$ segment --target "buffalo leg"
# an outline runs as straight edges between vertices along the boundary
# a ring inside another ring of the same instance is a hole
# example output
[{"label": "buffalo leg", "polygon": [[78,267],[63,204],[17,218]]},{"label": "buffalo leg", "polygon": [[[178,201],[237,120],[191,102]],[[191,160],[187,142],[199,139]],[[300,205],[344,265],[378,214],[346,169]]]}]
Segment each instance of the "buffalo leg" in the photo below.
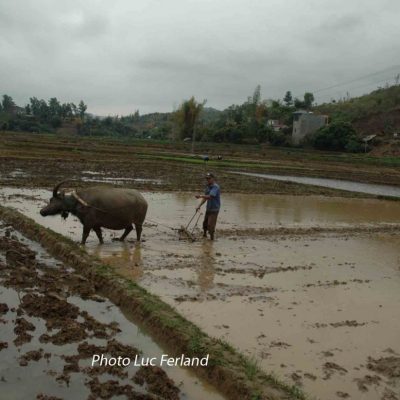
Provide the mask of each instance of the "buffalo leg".
[{"label": "buffalo leg", "polygon": [[142,229],[142,225],[140,224],[135,224],[136,233],[137,237],[137,241],[140,241],[141,237]]},{"label": "buffalo leg", "polygon": [[113,241],[124,241],[125,239],[128,235],[133,229],[133,226],[131,225],[127,227],[126,228],[123,234],[120,238],[114,238]]},{"label": "buffalo leg", "polygon": [[100,227],[98,228],[94,228],[96,234],[99,240],[100,244],[103,244],[104,242],[103,240],[101,228]]},{"label": "buffalo leg", "polygon": [[91,228],[84,226],[83,228],[81,244],[83,245],[85,244],[90,232]]}]

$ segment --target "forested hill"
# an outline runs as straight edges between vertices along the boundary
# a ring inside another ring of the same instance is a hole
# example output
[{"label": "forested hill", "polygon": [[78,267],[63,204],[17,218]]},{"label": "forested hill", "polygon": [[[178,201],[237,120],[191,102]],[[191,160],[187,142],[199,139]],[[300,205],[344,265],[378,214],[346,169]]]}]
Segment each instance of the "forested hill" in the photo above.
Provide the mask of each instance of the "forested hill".
[{"label": "forested hill", "polygon": [[326,103],[315,107],[316,111],[329,116],[331,120],[343,120],[352,123],[356,130],[362,134],[389,133],[400,132],[400,85],[395,85],[387,88],[380,88],[368,94],[362,96],[336,102]]},{"label": "forested hill", "polygon": [[[61,103],[54,97],[47,101],[31,97],[29,103],[23,107],[16,105],[11,96],[3,95],[0,105],[0,129],[4,131],[52,132],[58,134],[74,134],[92,136],[116,136],[146,139],[171,140],[183,140],[194,136],[197,142],[267,143],[274,146],[292,146],[293,111],[307,110],[317,114],[327,114],[330,122],[328,130],[324,130],[318,139],[319,131],[307,136],[300,145],[310,146],[323,150],[356,151],[365,151],[362,138],[369,134],[379,135],[369,148],[386,146],[384,153],[397,155],[400,151],[396,133],[400,133],[400,85],[394,85],[390,87],[380,88],[366,95],[317,105],[311,92],[305,92],[304,99],[294,98],[289,90],[282,99],[272,100],[264,100],[261,96],[260,85],[242,104],[233,104],[222,111],[209,107],[205,107],[206,101],[199,102],[193,97],[182,102],[178,109],[164,113],[157,112],[141,115],[138,110],[129,115],[101,117],[86,113],[87,105],[82,101],[77,105],[70,103]],[[337,146],[339,136],[343,138]]]}]

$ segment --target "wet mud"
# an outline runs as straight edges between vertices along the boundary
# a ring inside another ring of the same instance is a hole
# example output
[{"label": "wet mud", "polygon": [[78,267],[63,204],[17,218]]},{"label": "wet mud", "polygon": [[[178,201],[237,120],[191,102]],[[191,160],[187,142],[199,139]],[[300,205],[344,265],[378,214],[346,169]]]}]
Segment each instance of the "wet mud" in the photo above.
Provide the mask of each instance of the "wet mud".
[{"label": "wet mud", "polygon": [[[1,328],[0,355],[2,362],[0,368],[2,398],[25,399],[105,399],[118,398],[152,400],[161,399],[201,399],[205,396],[218,400],[223,398],[205,387],[196,380],[176,371],[134,366],[91,366],[92,354],[103,354],[110,357],[128,357],[132,359],[148,351],[161,353],[161,349],[132,335],[132,328],[138,329],[125,319],[115,306],[97,292],[92,282],[66,265],[54,259],[36,243],[29,240],[11,227],[0,223],[0,322]],[[194,389],[196,381],[199,388]],[[144,342],[145,348],[139,348]]]},{"label": "wet mud", "polygon": [[332,188],[337,189],[368,194],[400,198],[400,188],[396,186],[385,185],[369,184],[351,181],[334,179],[318,178],[302,176],[293,176],[277,175],[265,174],[247,173],[233,172],[249,176],[254,176],[266,179],[269,179],[281,181],[285,181]]},{"label": "wet mud", "polygon": [[[144,231],[144,243],[136,244],[130,237],[126,243],[113,243],[109,240],[117,233],[105,232],[105,245],[99,246],[94,235],[89,238],[86,250],[114,266],[119,272],[160,297],[212,336],[225,340],[253,359],[261,367],[289,384],[294,384],[317,399],[362,398],[366,400],[399,399],[400,385],[398,369],[400,322],[396,317],[400,303],[400,233],[399,228],[400,216],[398,203],[372,200],[308,198],[294,206],[294,199],[250,197],[240,201],[242,195],[226,199],[227,206],[219,221],[217,240],[213,243],[200,239],[200,232],[196,231],[197,240],[193,243],[178,240],[177,232],[169,228],[179,226],[191,217],[194,203],[191,196],[183,194],[152,194],[147,195],[152,213]],[[33,199],[20,198],[16,192],[3,193],[8,202],[39,222],[78,242],[81,230],[80,223],[72,219],[62,223],[59,218],[44,219],[36,214],[46,192],[24,192]]]}]

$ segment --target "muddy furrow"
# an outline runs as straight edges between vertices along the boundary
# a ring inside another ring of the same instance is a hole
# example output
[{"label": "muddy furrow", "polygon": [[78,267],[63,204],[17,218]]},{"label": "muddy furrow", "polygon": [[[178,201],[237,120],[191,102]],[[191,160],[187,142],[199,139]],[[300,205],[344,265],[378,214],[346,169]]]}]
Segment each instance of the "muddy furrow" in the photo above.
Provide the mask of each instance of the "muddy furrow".
[{"label": "muddy furrow", "polygon": [[332,226],[310,227],[281,227],[241,229],[218,229],[218,235],[222,237],[245,237],[264,236],[268,237],[273,236],[309,236],[315,234],[336,234],[340,236],[343,235],[349,236],[350,235],[368,233],[400,233],[400,223],[394,223],[392,224],[366,225],[346,226]]},{"label": "muddy furrow", "polygon": [[[184,318],[171,307],[163,302],[156,296],[152,295],[131,281],[116,274],[113,268],[88,254],[76,244],[62,236],[42,227],[23,215],[11,209],[0,207],[0,217],[6,224],[10,224],[30,239],[37,241],[52,255],[72,267],[89,282],[94,291],[108,298],[122,310],[132,316],[134,320],[141,324],[156,338],[162,342],[172,354],[203,357],[206,353],[210,355],[208,367],[196,367],[195,371],[223,392],[228,398],[236,400],[273,399],[300,399],[305,397],[298,388],[281,383],[274,378],[261,371],[256,364],[239,353],[223,341],[214,339],[206,335],[195,325]],[[73,331],[83,338],[84,334],[71,316],[71,324],[75,329],[65,331],[66,336]],[[26,298],[27,308],[32,303],[33,313],[41,313],[36,306],[39,300]],[[53,296],[54,304],[64,301],[60,292],[56,290]],[[45,336],[42,340],[55,341],[60,340],[57,335]],[[90,390],[96,393],[99,382],[94,378]],[[56,319],[55,324],[59,324]]]}]

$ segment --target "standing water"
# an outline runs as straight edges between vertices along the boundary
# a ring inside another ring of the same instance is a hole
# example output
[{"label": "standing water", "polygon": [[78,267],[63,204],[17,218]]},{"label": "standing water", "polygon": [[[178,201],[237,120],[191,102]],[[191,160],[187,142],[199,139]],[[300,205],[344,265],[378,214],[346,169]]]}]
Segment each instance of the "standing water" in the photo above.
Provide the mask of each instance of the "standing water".
[{"label": "standing water", "polygon": [[[133,244],[134,234],[125,243],[111,242],[112,236],[119,236],[120,232],[105,230],[105,245],[99,245],[95,234],[90,235],[86,249],[115,267],[119,273],[133,280],[168,303],[210,335],[225,340],[256,361],[265,371],[273,371],[280,378],[290,384],[301,384],[312,398],[362,398],[368,400],[393,397],[400,389],[400,380],[395,376],[400,360],[398,309],[400,305],[399,247],[400,202],[372,199],[358,199],[317,196],[297,196],[225,194],[219,220],[216,241],[199,240],[193,243],[178,240],[177,233],[169,228],[185,225],[193,214],[197,202],[191,193],[143,193],[149,204],[148,219],[162,224],[145,223],[143,243]],[[60,217],[41,218],[39,210],[51,193],[47,191],[33,191],[4,187],[0,193],[7,205],[15,207],[41,224],[78,241],[82,230],[81,224],[73,217],[61,222]],[[287,227],[341,227],[341,233],[313,233],[298,235],[290,231],[277,235],[254,235],[254,228]],[[368,227],[364,234],[346,229],[363,225]]]}]

